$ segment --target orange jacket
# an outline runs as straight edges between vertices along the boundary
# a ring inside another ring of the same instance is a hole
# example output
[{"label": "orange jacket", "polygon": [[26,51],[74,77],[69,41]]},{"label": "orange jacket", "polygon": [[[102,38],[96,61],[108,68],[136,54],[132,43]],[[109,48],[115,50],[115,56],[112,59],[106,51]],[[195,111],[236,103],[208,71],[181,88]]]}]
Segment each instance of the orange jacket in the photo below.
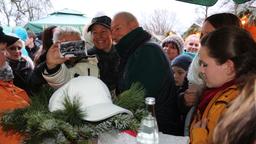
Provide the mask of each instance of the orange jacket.
[{"label": "orange jacket", "polygon": [[[17,87],[11,82],[7,82],[0,80],[0,114],[1,116],[4,112],[12,110],[19,108],[23,108],[28,106],[30,102],[30,100],[26,92],[23,90]],[[0,127],[0,144],[20,144],[22,140],[22,135],[18,133],[10,132],[7,133],[2,130],[1,125]]]},{"label": "orange jacket", "polygon": [[236,85],[233,85],[223,90],[218,92],[209,103],[204,111],[203,115],[202,113],[201,115],[199,110],[197,110],[197,116],[202,119],[199,120],[201,120],[205,118],[208,120],[206,127],[207,128],[193,128],[194,124],[198,121],[195,119],[194,119],[191,125],[190,130],[190,140],[191,144],[205,144],[212,143],[212,137],[214,129],[221,115],[226,111],[227,107],[228,104],[237,97],[239,93],[238,89]]}]

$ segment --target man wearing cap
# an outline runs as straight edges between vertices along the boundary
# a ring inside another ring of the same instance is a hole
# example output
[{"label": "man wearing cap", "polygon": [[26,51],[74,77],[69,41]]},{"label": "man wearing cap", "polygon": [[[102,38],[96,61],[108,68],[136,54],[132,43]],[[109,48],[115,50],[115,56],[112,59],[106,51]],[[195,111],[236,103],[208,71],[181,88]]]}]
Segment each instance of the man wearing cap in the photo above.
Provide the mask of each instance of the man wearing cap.
[{"label": "man wearing cap", "polygon": [[[17,87],[12,83],[13,75],[12,71],[6,60],[6,48],[11,45],[18,41],[18,38],[4,34],[3,29],[4,28],[0,27],[0,112],[6,112],[15,109],[19,108],[23,108],[29,105],[29,98],[25,91]],[[2,130],[1,125],[0,127],[0,143],[7,143],[18,144],[22,142],[22,135],[11,131],[7,133]]]},{"label": "man wearing cap", "polygon": [[174,81],[167,57],[165,55],[160,46],[152,41],[151,40],[151,35],[140,27],[138,22],[136,18],[131,13],[125,12],[120,12],[114,16],[111,24],[112,32],[112,38],[117,42],[116,49],[119,54],[121,58],[119,69],[120,76],[118,82],[118,90],[122,92],[130,88],[131,84],[135,82],[140,82],[144,86],[146,93],[146,97],[156,97],[156,106],[155,108],[157,121],[159,127],[159,131],[169,134],[178,135],[182,134],[179,123],[179,116],[177,104],[177,98],[175,95],[176,90]]},{"label": "man wearing cap", "polygon": [[101,17],[97,17],[93,18],[91,23],[88,27],[87,32],[91,32],[92,38],[94,45],[94,47],[88,50],[88,55],[96,55],[98,62],[98,66],[100,75],[100,79],[106,84],[111,91],[113,91],[116,87],[116,86],[118,75],[119,56],[116,51],[112,42],[111,29],[111,19],[107,16],[99,16]]}]

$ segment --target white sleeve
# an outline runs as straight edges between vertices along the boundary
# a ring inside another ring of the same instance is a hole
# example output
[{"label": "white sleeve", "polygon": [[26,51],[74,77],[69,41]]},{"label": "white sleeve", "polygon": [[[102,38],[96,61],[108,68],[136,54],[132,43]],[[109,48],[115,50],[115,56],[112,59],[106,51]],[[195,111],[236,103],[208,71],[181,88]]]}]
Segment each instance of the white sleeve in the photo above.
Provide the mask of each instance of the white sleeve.
[{"label": "white sleeve", "polygon": [[43,75],[44,79],[48,82],[48,84],[54,88],[58,88],[60,87],[69,81],[72,77],[72,76],[69,69],[67,68],[65,64],[61,64],[61,67],[60,68],[56,73],[49,75],[45,69]]},{"label": "white sleeve", "polygon": [[89,63],[90,62],[80,62],[71,68],[67,68],[65,64],[61,64],[61,66],[59,70],[56,73],[52,74],[47,74],[47,72],[48,71],[44,70],[43,76],[48,83],[48,84],[54,88],[58,88],[64,85],[65,84],[75,76],[75,75],[80,76],[86,76],[90,75],[91,76],[98,77],[99,75],[99,71],[97,67],[97,65]]}]

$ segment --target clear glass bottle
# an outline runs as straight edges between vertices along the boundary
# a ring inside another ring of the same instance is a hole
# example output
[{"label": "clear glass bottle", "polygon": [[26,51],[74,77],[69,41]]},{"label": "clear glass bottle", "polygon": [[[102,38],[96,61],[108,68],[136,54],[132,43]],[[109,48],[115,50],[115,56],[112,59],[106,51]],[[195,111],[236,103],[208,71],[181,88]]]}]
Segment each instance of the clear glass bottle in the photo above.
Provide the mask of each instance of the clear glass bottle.
[{"label": "clear glass bottle", "polygon": [[137,144],[157,144],[159,143],[159,139],[158,128],[155,113],[155,107],[154,109],[155,102],[155,98],[151,97],[147,97],[145,100],[146,105],[147,107],[148,115],[142,119],[140,127],[138,131],[137,138]]}]

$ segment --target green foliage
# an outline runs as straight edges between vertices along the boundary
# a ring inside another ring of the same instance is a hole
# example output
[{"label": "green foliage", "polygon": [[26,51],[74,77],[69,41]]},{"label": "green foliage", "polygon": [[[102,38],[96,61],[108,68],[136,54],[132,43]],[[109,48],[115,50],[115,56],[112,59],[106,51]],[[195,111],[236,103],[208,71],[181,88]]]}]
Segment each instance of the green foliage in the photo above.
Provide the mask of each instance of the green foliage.
[{"label": "green foliage", "polygon": [[74,126],[77,125],[78,125],[78,126],[82,124],[83,120],[82,118],[86,116],[86,113],[80,109],[81,105],[81,104],[78,99],[75,98],[74,101],[71,102],[71,101],[67,96],[64,100],[64,104],[65,110],[60,110],[56,111],[53,113],[56,118],[62,119],[67,122]]},{"label": "green foliage", "polygon": [[125,108],[133,112],[133,113],[138,109],[144,109],[145,107],[144,100],[145,94],[145,90],[140,83],[136,82],[138,83],[133,83],[129,89],[120,94],[116,100],[114,102],[115,104],[120,106],[121,107]]},{"label": "green foliage", "polygon": [[19,109],[9,112],[8,112],[2,116],[1,123],[2,128],[3,126],[3,130],[7,131],[10,130],[14,130],[20,132],[25,132],[26,130],[27,119],[24,118],[23,115],[27,109],[26,108],[24,109]]},{"label": "green foliage", "polygon": [[[46,111],[48,107],[44,107],[48,105],[49,101],[50,98],[54,91],[54,89],[49,86],[45,85],[47,86],[43,86],[37,93],[34,93],[34,95],[30,97],[32,102],[31,105],[31,106],[35,107],[32,109],[34,109],[38,108],[39,110],[42,109],[46,109]],[[40,107],[38,106],[42,106],[42,108]]]},{"label": "green foliage", "polygon": [[31,105],[29,107],[22,109],[18,109],[11,112],[5,113],[2,118],[1,123],[5,131],[14,130],[18,132],[27,133],[27,136],[23,143],[34,144],[54,143],[61,144],[68,144],[72,143],[81,144],[90,144],[90,140],[96,138],[100,134],[108,131],[115,130],[127,130],[125,129],[135,130],[139,127],[140,121],[145,111],[143,111],[144,107],[144,98],[145,92],[141,85],[136,83],[131,86],[131,88],[123,93],[115,100],[115,104],[130,110],[134,113],[134,117],[126,114],[119,114],[112,117],[108,119],[98,122],[93,123],[85,121],[82,118],[86,116],[86,113],[80,109],[81,105],[77,99],[72,101],[66,97],[63,104],[64,106],[64,110],[60,110],[52,113],[48,111],[48,103],[50,96],[48,95],[52,95],[52,89],[46,88],[35,96],[31,97],[32,101]]}]

